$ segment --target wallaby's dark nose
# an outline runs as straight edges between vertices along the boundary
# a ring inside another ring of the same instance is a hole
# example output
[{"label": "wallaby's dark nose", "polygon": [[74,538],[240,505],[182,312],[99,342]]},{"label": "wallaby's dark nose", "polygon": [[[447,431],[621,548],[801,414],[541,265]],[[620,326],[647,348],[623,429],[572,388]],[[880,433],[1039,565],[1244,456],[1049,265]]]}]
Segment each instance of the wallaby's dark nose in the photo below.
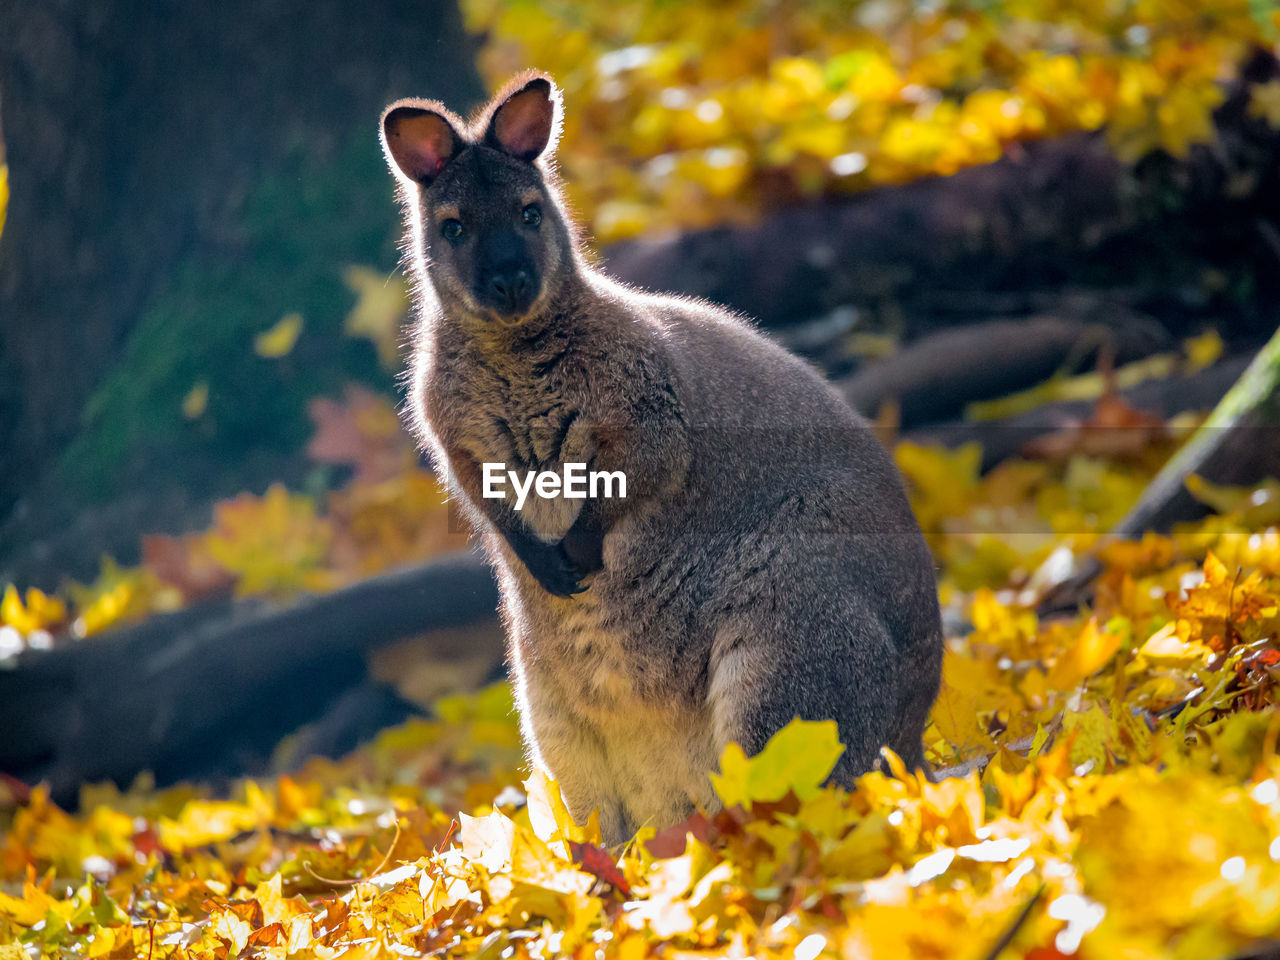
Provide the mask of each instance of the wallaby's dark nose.
[{"label": "wallaby's dark nose", "polygon": [[527,270],[522,268],[511,271],[502,271],[491,274],[488,281],[488,285],[497,302],[502,304],[506,309],[513,311],[527,303],[532,286],[532,280]]}]

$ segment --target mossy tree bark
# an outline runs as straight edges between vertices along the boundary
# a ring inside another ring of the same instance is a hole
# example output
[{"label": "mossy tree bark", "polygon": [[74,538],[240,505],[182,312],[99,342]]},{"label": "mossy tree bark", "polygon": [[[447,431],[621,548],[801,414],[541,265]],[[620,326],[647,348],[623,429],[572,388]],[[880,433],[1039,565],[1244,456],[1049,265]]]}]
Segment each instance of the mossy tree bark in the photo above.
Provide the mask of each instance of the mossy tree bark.
[{"label": "mossy tree bark", "polygon": [[[177,465],[198,483],[212,463],[239,462],[246,474],[234,481],[253,486],[252,464],[270,460],[273,446],[295,450],[303,399],[273,406],[272,396],[331,377],[378,375],[373,355],[338,358],[317,338],[300,357],[309,373],[250,370],[252,335],[289,310],[308,308],[308,331],[335,331],[352,299],[339,280],[344,260],[393,268],[398,215],[378,153],[376,123],[382,106],[397,95],[430,94],[465,109],[484,95],[454,0],[392,0],[370,5],[331,0],[225,0],[212,4],[117,0],[8,0],[0,5],[0,78],[12,197],[0,254],[0,521],[26,495],[28,508],[40,514],[58,460],[78,433],[103,439],[73,446],[75,497],[146,483],[150,473]],[[211,382],[213,397],[259,404],[263,425],[245,429],[230,412],[219,421],[217,437],[175,438],[173,401],[183,379],[229,352],[217,334],[236,328],[250,347],[238,370]],[[317,283],[321,262],[332,284]]]}]

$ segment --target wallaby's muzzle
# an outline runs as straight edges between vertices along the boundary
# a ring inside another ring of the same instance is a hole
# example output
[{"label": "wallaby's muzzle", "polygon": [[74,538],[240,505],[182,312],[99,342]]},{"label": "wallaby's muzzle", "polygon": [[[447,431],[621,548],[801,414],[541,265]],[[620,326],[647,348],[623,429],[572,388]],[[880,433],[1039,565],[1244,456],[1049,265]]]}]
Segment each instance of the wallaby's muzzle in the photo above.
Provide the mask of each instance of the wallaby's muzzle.
[{"label": "wallaby's muzzle", "polygon": [[525,266],[512,266],[483,272],[476,292],[480,301],[500,314],[514,316],[527,313],[535,301],[537,292],[534,278]]},{"label": "wallaby's muzzle", "polygon": [[521,316],[529,312],[537,299],[539,291],[538,269],[530,247],[541,243],[536,230],[525,227],[526,237],[503,225],[489,223],[478,228],[477,245],[476,279],[473,289],[473,295],[479,303],[503,317]]}]

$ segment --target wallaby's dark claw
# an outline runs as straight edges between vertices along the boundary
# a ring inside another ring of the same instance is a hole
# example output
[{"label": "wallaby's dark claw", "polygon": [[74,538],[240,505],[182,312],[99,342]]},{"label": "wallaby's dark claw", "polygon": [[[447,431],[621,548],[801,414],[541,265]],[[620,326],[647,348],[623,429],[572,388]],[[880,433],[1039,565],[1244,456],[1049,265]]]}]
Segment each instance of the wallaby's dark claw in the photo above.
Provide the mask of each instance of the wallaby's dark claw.
[{"label": "wallaby's dark claw", "polygon": [[547,543],[536,538],[521,529],[517,532],[508,532],[507,538],[517,556],[524,564],[529,572],[542,587],[554,596],[569,597],[586,589],[580,582],[583,574],[565,552],[563,542]]},{"label": "wallaby's dark claw", "polygon": [[582,592],[587,588],[580,583],[581,574],[565,553],[562,545],[556,545],[555,550],[556,556],[540,570],[530,567],[530,572],[547,591],[555,596],[568,597]]}]

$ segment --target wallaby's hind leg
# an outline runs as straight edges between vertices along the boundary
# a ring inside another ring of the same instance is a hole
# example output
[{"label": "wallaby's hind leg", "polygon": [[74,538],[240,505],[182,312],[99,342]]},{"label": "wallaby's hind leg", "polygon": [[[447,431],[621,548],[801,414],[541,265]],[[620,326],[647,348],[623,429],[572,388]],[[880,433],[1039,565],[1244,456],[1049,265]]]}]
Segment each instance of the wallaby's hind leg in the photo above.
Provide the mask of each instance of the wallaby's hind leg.
[{"label": "wallaby's hind leg", "polygon": [[889,744],[901,758],[908,769],[922,769],[932,780],[932,771],[925,759],[922,740],[939,689],[943,646],[939,633],[933,632],[910,649],[898,668],[906,681],[902,686],[903,702],[900,708],[902,721],[895,740],[890,740]]},{"label": "wallaby's hind leg", "polygon": [[897,730],[900,681],[895,646],[885,627],[873,616],[837,621],[810,611],[778,610],[776,616],[748,627],[721,630],[713,647],[709,696],[719,751],[730,741],[738,742],[749,755],[759,752],[771,736],[797,715],[806,720],[836,719],[844,750],[832,774],[831,780],[845,785],[877,765],[882,744],[899,744],[919,733]]}]

